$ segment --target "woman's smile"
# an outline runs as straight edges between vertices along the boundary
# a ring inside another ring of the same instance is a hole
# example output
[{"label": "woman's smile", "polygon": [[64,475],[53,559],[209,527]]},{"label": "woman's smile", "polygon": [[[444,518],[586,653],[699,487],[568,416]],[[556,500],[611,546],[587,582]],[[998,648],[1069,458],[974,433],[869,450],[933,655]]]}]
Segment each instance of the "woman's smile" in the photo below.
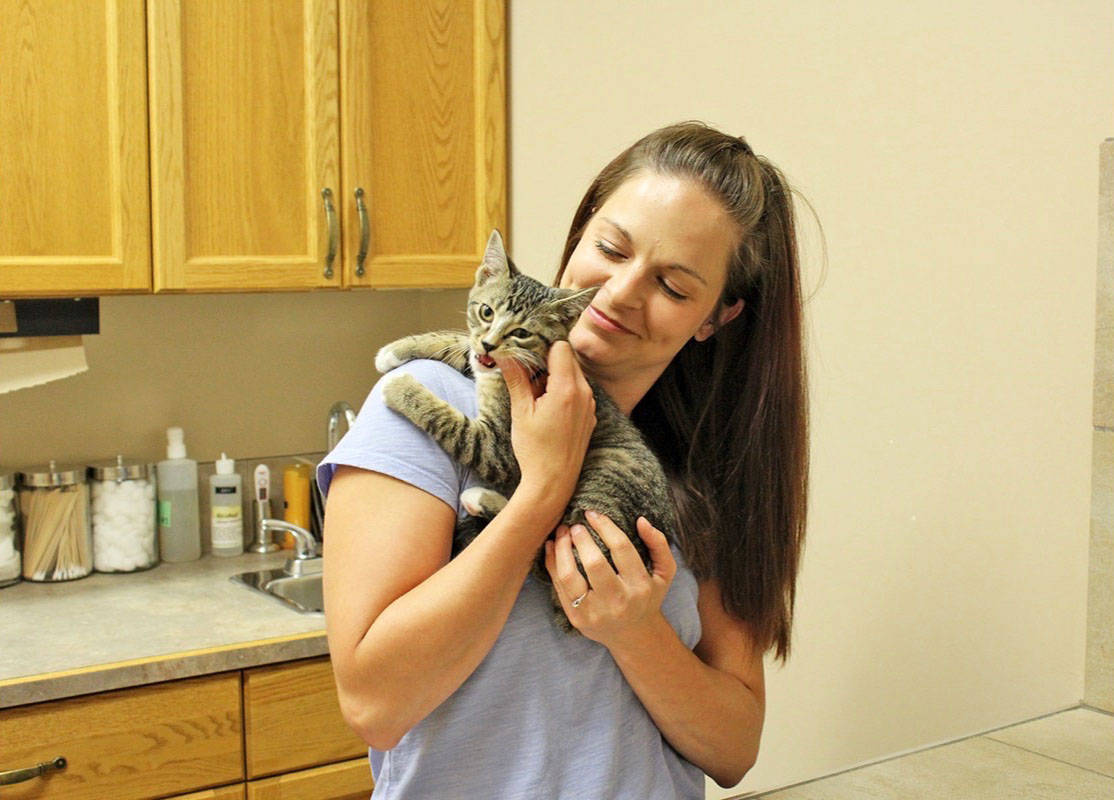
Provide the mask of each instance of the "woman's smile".
[{"label": "woman's smile", "polygon": [[633,335],[637,335],[631,330],[619,322],[598,309],[594,306],[589,306],[587,310],[587,315],[590,321],[598,327],[608,331]]}]

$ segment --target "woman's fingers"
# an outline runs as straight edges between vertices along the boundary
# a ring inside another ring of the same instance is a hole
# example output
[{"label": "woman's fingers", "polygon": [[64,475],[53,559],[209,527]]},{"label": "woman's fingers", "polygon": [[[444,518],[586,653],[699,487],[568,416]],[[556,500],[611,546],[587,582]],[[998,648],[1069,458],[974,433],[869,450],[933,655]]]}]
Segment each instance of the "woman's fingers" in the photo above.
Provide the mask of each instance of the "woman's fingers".
[{"label": "woman's fingers", "polygon": [[586,516],[588,522],[601,538],[608,549],[616,570],[621,577],[630,580],[646,575],[647,571],[641,557],[625,532],[606,515],[588,509]]},{"label": "woman's fingers", "polygon": [[496,359],[507,387],[511,402],[512,416],[519,416],[524,410],[532,407],[535,396],[526,370],[515,359]]},{"label": "woman's fingers", "polygon": [[580,572],[576,565],[569,528],[562,524],[557,529],[554,540],[546,543],[546,567],[562,601],[567,605],[574,599],[583,595],[590,589],[589,583]]},{"label": "woman's fingers", "polygon": [[585,526],[578,524],[571,527],[571,538],[577,554],[587,576],[588,582],[593,590],[605,593],[622,591],[621,580],[599,546],[595,541]]},{"label": "woman's fingers", "polygon": [[[552,388],[591,396],[592,392],[572,349],[567,341],[559,341],[552,345],[547,356],[548,382],[547,389]],[[592,400],[594,405],[594,396]]]},{"label": "woman's fingers", "polygon": [[667,538],[664,533],[657,529],[644,517],[639,516],[636,525],[638,533],[649,550],[651,558],[653,575],[670,583],[675,575],[677,567]]}]

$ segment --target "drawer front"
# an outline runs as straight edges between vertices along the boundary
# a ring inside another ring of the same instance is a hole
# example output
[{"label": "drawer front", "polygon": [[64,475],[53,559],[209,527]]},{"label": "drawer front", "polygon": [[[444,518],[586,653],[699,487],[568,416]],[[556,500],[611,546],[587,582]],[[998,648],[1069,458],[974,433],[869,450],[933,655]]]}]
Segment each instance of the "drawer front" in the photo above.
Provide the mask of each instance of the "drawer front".
[{"label": "drawer front", "polygon": [[168,800],[245,800],[246,785],[242,783],[210,790],[206,790],[185,795],[177,795],[172,798],[168,798]]},{"label": "drawer front", "polygon": [[253,781],[248,784],[247,800],[367,800],[374,788],[369,763],[365,757],[354,760]]},{"label": "drawer front", "polygon": [[66,769],[3,788],[3,798],[65,798],[69,800],[127,800],[179,793],[243,780],[243,748],[239,673],[178,681],[10,709],[0,714],[0,770],[26,767],[61,756],[67,759]]},{"label": "drawer front", "polygon": [[330,662],[326,657],[296,663],[251,669],[244,672],[244,700],[247,776],[253,778],[354,758],[366,754],[367,747],[346,724],[341,716]]}]

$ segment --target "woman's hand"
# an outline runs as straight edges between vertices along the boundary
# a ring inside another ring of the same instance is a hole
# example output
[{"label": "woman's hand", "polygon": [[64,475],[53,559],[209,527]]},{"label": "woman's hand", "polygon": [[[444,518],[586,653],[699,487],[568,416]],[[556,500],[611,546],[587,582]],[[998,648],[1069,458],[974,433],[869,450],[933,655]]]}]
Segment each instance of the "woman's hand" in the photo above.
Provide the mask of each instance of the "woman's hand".
[{"label": "woman's hand", "polygon": [[[600,548],[582,525],[559,527],[555,541],[547,541],[545,563],[566,614],[574,627],[587,637],[610,647],[639,634],[659,617],[662,602],[676,572],[676,564],[665,535],[640,516],[637,522],[637,532],[648,547],[652,562],[652,571],[648,572],[632,542],[608,517],[588,510],[587,519],[609,549],[616,568],[610,565]],[[573,553],[574,547],[587,574],[587,581],[577,568]]]},{"label": "woman's hand", "polygon": [[512,446],[521,471],[520,490],[548,505],[555,517],[563,513],[575,487],[592,432],[596,423],[594,396],[568,342],[555,342],[549,351],[544,391],[532,384],[527,373],[516,361],[497,360],[510,394]]}]

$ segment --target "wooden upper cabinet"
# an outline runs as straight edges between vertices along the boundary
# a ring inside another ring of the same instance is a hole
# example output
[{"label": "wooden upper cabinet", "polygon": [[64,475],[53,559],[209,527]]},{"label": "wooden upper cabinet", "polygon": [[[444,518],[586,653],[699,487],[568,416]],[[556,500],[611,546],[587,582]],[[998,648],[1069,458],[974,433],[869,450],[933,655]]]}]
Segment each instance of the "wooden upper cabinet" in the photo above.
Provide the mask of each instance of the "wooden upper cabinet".
[{"label": "wooden upper cabinet", "polygon": [[142,0],[85,0],[79,3],[60,3],[55,0],[0,0],[0,296],[32,296],[150,290],[150,271],[144,10]]},{"label": "wooden upper cabinet", "polygon": [[237,3],[214,0],[146,0],[114,0],[0,0],[0,297],[96,294],[136,291],[189,292],[366,287],[444,287],[469,285],[492,227],[506,231],[505,0],[273,0]]},{"label": "wooden upper cabinet", "polygon": [[[336,0],[274,0],[246,3],[206,2],[199,0],[148,0],[152,226],[155,291],[204,291],[341,287],[342,280],[339,208],[338,35]],[[333,220],[326,211],[325,191],[331,193]],[[330,250],[335,253],[331,271],[328,262]]]},{"label": "wooden upper cabinet", "polygon": [[[341,134],[345,277],[349,286],[404,287],[470,285],[492,227],[506,231],[505,0],[341,0]],[[363,214],[355,194],[363,190]]]}]

